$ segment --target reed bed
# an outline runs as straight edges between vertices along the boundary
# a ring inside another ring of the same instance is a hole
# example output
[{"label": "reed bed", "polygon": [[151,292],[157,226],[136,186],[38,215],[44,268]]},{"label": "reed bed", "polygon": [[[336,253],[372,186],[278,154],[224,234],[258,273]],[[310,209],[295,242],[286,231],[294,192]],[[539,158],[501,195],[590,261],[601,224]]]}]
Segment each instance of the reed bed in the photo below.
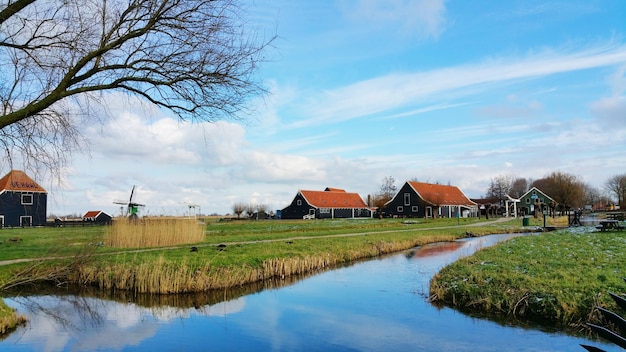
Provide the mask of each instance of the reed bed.
[{"label": "reed bed", "polygon": [[[310,254],[287,255],[282,257],[271,257],[261,260],[255,255],[251,255],[252,261],[230,265],[214,264],[211,256],[193,261],[188,257],[166,256],[162,254],[150,259],[143,257],[139,259],[122,256],[115,261],[95,266],[80,266],[67,280],[82,285],[92,285],[104,290],[123,290],[139,293],[154,293],[159,294],[204,292],[212,290],[230,288],[273,279],[283,279],[298,275],[304,275],[329,269],[337,265],[396,252],[433,242],[454,240],[455,236],[442,234],[422,236],[401,240],[372,240],[352,238],[343,242],[330,241],[312,246]],[[277,244],[257,244],[266,248],[276,248]]]},{"label": "reed bed", "polygon": [[193,219],[175,218],[146,218],[134,220],[130,220],[127,218],[119,218],[114,221],[112,226],[106,228],[105,233],[105,243],[111,247],[122,248],[135,248],[158,247],[182,245],[202,242],[205,238],[204,225]]}]

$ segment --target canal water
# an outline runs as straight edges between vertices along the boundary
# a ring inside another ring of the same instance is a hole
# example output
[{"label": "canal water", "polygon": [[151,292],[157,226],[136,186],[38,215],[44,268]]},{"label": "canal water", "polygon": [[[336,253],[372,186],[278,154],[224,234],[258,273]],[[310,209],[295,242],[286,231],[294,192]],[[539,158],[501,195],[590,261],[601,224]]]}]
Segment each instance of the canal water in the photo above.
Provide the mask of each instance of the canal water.
[{"label": "canal water", "polygon": [[429,281],[442,267],[463,256],[506,239],[512,235],[496,235],[462,240],[457,242],[424,246],[400,253],[339,268],[293,282],[280,282],[269,288],[252,287],[242,291],[231,291],[200,295],[99,297],[95,294],[74,294],[62,292],[5,298],[6,303],[28,316],[29,324],[12,333],[0,341],[0,351],[538,351],[585,351],[579,344],[589,344],[610,351],[618,350],[612,345],[535,327],[524,327],[472,317],[449,308],[438,308],[428,302]]}]

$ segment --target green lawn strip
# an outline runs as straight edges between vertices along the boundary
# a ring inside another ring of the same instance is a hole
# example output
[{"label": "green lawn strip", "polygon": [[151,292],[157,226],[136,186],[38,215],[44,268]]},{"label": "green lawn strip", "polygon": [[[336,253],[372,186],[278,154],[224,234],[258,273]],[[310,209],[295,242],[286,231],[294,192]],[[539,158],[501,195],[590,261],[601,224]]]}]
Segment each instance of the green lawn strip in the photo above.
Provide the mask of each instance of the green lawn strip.
[{"label": "green lawn strip", "polygon": [[485,249],[469,257],[459,260],[440,271],[431,282],[431,293],[435,300],[451,304],[462,310],[475,310],[548,321],[565,326],[581,326],[588,320],[594,321],[593,306],[598,305],[612,309],[616,308],[607,292],[622,293],[626,291],[626,284],[622,279],[626,274],[626,232],[604,232],[570,233],[566,231],[560,231],[532,236],[515,238],[502,244]]}]

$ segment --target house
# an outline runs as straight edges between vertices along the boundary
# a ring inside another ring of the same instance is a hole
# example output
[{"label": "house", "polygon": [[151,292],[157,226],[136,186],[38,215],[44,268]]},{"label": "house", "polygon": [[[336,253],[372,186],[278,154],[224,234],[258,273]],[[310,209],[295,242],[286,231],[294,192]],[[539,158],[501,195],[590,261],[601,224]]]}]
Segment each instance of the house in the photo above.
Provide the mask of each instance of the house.
[{"label": "house", "polygon": [[347,218],[372,217],[372,211],[357,193],[349,193],[342,189],[332,188],[327,188],[323,191],[299,190],[290,205],[281,210],[280,215],[282,219],[294,219],[315,218],[319,219],[330,218]]},{"label": "house", "polygon": [[518,211],[523,215],[532,215],[536,216],[541,213],[545,211],[553,212],[556,205],[556,202],[550,197],[536,187],[532,187],[532,188],[522,195],[519,199]]},{"label": "house", "polygon": [[102,211],[88,211],[88,212],[84,214],[82,218],[84,223],[91,223],[101,225],[108,225],[112,223],[112,217],[108,214]]},{"label": "house", "polygon": [[46,226],[47,198],[47,192],[24,172],[19,170],[13,170],[0,179],[0,227],[21,227],[42,226]]},{"label": "house", "polygon": [[433,184],[411,181],[407,181],[400,189],[393,198],[384,205],[383,212],[385,216],[396,217],[417,217],[421,218],[444,217],[465,217],[476,216],[478,212],[478,207],[476,203],[472,201],[456,186]]}]

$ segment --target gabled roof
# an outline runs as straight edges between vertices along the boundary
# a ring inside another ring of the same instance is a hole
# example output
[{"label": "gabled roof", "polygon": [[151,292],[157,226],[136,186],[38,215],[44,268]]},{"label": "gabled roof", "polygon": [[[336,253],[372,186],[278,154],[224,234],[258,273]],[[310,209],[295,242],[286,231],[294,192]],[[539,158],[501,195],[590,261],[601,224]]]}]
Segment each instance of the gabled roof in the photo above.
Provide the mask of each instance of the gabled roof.
[{"label": "gabled roof", "polygon": [[318,208],[368,208],[367,205],[357,193],[350,193],[343,190],[331,190],[333,189],[328,187],[326,191],[320,191],[302,190],[298,192],[306,199],[307,203]]},{"label": "gabled roof", "polygon": [[13,170],[0,179],[0,192],[5,191],[35,192],[46,193],[46,190],[38,184],[21,170]]},{"label": "gabled roof", "polygon": [[412,181],[408,181],[409,186],[414,189],[417,194],[425,201],[433,205],[444,206],[450,205],[453,206],[459,205],[466,206],[476,206],[476,203],[472,201],[466,196],[463,193],[458,187],[454,186],[436,184],[432,184]]},{"label": "gabled roof", "polygon": [[552,201],[554,201],[554,199],[547,195],[547,194],[536,187],[533,187],[530,189],[522,195],[519,199],[525,198],[525,197],[533,191],[539,192],[540,193],[545,197]]},{"label": "gabled roof", "polygon": [[109,215],[101,211],[89,211],[83,215],[83,218],[95,218],[102,214]]}]

